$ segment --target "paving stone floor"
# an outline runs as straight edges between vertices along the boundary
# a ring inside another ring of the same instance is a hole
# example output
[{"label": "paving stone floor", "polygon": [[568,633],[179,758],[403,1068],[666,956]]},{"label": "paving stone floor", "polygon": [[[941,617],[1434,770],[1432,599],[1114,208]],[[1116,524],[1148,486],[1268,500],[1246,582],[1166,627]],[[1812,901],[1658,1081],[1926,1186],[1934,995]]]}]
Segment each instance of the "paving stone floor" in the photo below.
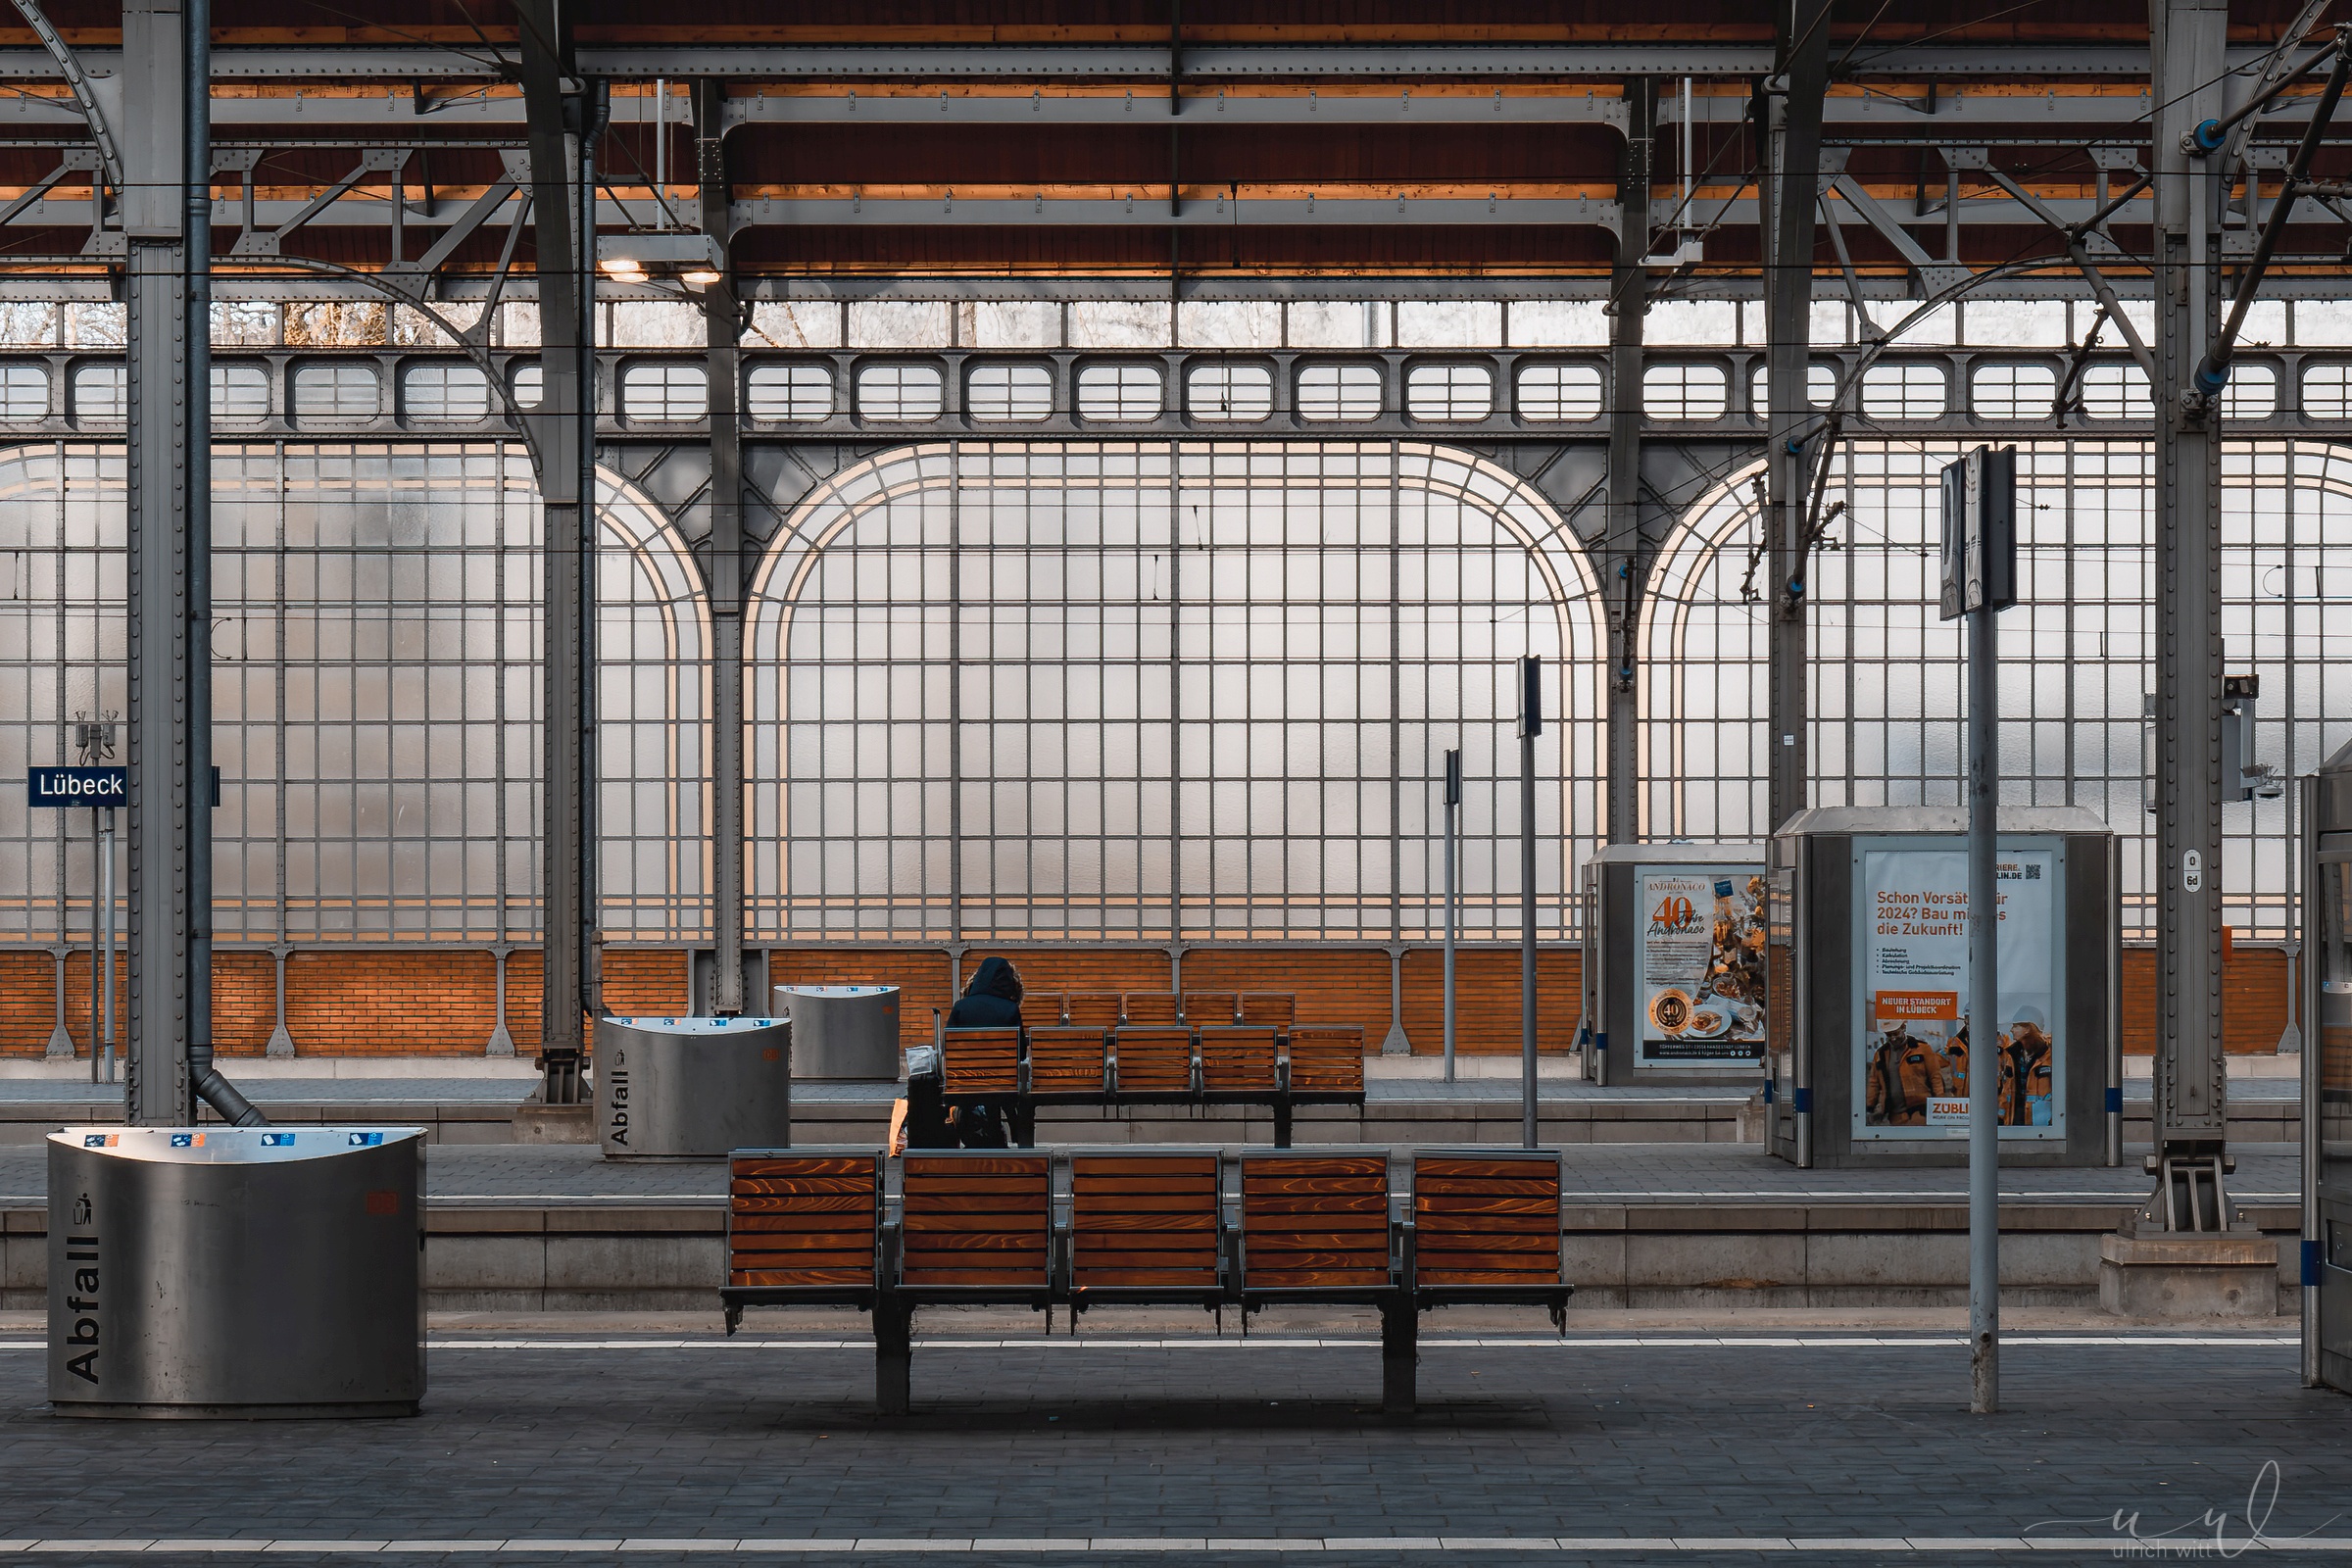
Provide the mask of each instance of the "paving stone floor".
[{"label": "paving stone floor", "polygon": [[[1171,1349],[1064,1342],[985,1350],[917,1345],[917,1415],[875,1416],[867,1348],[796,1348],[768,1336],[571,1343],[550,1333],[469,1348],[437,1334],[425,1414],[410,1421],[254,1424],[65,1422],[44,1414],[43,1357],[29,1348],[0,1350],[0,1556],[35,1541],[178,1540],[213,1545],[203,1561],[247,1560],[229,1544],[267,1542],[451,1542],[457,1551],[405,1550],[392,1561],[470,1561],[501,1541],[500,1563],[820,1561],[731,1542],[816,1538],[827,1563],[898,1564],[983,1547],[987,1564],[1287,1562],[1237,1543],[1279,1537],[1325,1564],[1557,1562],[2109,1561],[2128,1539],[2116,1521],[2177,1541],[2245,1541],[2249,1500],[2267,1537],[2352,1537],[2352,1400],[2297,1387],[2295,1348],[2275,1333],[2261,1338],[2052,1336],[2006,1350],[2007,1411],[1985,1419],[1965,1412],[1966,1351],[1954,1338],[1817,1336],[1787,1347],[1656,1337],[1642,1343],[1426,1343],[1420,1415],[1406,1423],[1379,1415],[1373,1342],[1209,1341]],[[49,1545],[41,1561],[112,1562],[122,1553]],[[702,1538],[702,1552],[636,1546],[647,1538]],[[280,1545],[268,1561],[351,1560]],[[1043,1537],[1062,1551],[987,1549]],[[1596,1550],[1592,1538],[1650,1542]]]},{"label": "paving stone floor", "polygon": [[[1799,1170],[1752,1146],[1668,1143],[1572,1146],[1565,1150],[1565,1182],[1571,1202],[1875,1200],[1965,1202],[1967,1175],[1958,1167],[1910,1170]],[[427,1193],[435,1203],[722,1201],[725,1173],[716,1161],[607,1161],[593,1146],[501,1146],[434,1145],[427,1154]],[[2004,1170],[2000,1186],[2006,1200],[2132,1202],[2149,1190],[2135,1151],[2121,1168]],[[2278,1152],[2240,1152],[2229,1192],[2238,1201],[2296,1201],[2298,1153],[2288,1147]],[[45,1191],[45,1145],[0,1147],[0,1201],[38,1200]]]}]

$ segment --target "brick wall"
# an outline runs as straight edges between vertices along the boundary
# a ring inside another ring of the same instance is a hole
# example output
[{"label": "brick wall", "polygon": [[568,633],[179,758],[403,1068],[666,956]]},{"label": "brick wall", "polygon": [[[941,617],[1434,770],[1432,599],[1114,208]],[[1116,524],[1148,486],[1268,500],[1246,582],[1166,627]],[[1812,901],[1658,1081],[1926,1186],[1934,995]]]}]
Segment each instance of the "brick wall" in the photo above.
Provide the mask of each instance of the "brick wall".
[{"label": "brick wall", "polygon": [[[289,958],[287,1011],[298,1053],[324,1054],[479,1054],[495,1023],[495,962],[486,952],[419,947],[414,951],[302,949]],[[1301,1019],[1362,1024],[1375,1046],[1389,1023],[1388,957],[1381,950],[1260,947],[1190,950],[1183,959],[1183,983],[1191,991],[1286,991],[1298,995]],[[845,947],[774,949],[769,969],[776,983],[900,985],[905,1039],[928,1039],[932,1008],[953,1001],[947,958],[942,951]],[[1150,949],[1040,950],[974,948],[964,957],[965,975],[993,952],[1012,958],[1032,991],[1167,990],[1170,978],[1166,954]],[[2273,1052],[2289,1013],[2287,959],[2274,949],[2231,949],[2224,965],[2225,1044],[2233,1054]],[[1518,954],[1478,948],[1458,954],[1458,1049],[1467,1053],[1518,1050]],[[269,954],[228,950],[216,955],[215,1037],[224,1055],[259,1054],[274,1020],[274,968]],[[0,951],[0,1054],[23,1057],[42,1054],[53,1023],[54,976],[47,952]],[[616,1012],[676,1013],[688,1004],[686,958],[682,950],[614,947],[604,957],[607,1002]],[[1415,947],[1404,957],[1404,1024],[1415,1053],[1434,1054],[1442,1047],[1442,953]],[[1556,948],[1542,955],[1539,1042],[1545,1052],[1570,1049],[1579,1009],[1579,954]],[[2124,1039],[2126,1052],[2144,1054],[2153,1050],[2155,954],[2132,947],[2124,953]],[[535,1053],[539,1041],[540,954],[519,948],[509,956],[508,1027],[519,1054]],[[87,1050],[90,975],[86,952],[68,960],[67,1026],[78,1050]]]}]

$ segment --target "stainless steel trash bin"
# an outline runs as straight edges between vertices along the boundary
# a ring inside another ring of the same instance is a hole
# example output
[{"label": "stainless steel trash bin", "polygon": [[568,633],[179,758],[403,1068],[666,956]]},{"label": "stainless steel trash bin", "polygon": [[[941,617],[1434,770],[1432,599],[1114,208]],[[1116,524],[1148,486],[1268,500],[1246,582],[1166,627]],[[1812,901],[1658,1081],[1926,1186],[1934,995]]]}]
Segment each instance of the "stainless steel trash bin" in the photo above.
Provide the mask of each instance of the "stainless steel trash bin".
[{"label": "stainless steel trash bin", "polygon": [[57,1415],[167,1418],[414,1415],[424,1393],[420,1195],[425,1143],[423,1128],[73,1128],[48,1136],[49,1396]]},{"label": "stainless steel trash bin", "polygon": [[900,1069],[900,990],[894,986],[775,986],[774,1009],[792,1021],[796,1076],[810,1080],[896,1080]]},{"label": "stainless steel trash bin", "polygon": [[599,1139],[606,1157],[721,1157],[738,1148],[787,1147],[790,1143],[793,1059],[790,1025],[780,1018],[707,1017],[602,1018],[596,1022],[594,1091]]}]

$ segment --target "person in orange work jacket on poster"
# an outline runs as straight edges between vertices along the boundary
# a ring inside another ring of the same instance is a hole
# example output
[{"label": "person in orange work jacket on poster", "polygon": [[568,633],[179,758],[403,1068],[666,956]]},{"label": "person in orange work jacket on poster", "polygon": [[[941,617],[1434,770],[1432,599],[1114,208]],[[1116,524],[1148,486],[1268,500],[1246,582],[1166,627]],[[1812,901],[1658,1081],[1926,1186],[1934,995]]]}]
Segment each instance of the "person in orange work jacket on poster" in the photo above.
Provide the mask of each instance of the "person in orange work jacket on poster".
[{"label": "person in orange work jacket on poster", "polygon": [[1866,1118],[1874,1125],[1925,1126],[1928,1099],[1947,1094],[1943,1057],[1927,1044],[1913,1037],[1899,1024],[1885,1035],[1884,1042],[1872,1054],[1865,1096]]}]

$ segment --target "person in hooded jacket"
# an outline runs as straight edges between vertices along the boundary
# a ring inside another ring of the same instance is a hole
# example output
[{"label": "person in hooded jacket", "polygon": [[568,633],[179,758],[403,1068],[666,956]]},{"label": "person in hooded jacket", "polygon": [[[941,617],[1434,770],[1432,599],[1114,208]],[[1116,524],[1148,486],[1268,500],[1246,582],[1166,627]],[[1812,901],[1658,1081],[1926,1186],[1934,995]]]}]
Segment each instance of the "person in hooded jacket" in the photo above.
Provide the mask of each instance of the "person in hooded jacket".
[{"label": "person in hooded jacket", "polygon": [[[984,958],[946,1019],[946,1028],[1019,1028],[1022,1022],[1019,1003],[1024,991],[1016,968],[1002,956]],[[1010,1144],[1002,1107],[981,1102],[961,1107],[953,1120],[956,1139],[964,1148],[1005,1148]]]}]

